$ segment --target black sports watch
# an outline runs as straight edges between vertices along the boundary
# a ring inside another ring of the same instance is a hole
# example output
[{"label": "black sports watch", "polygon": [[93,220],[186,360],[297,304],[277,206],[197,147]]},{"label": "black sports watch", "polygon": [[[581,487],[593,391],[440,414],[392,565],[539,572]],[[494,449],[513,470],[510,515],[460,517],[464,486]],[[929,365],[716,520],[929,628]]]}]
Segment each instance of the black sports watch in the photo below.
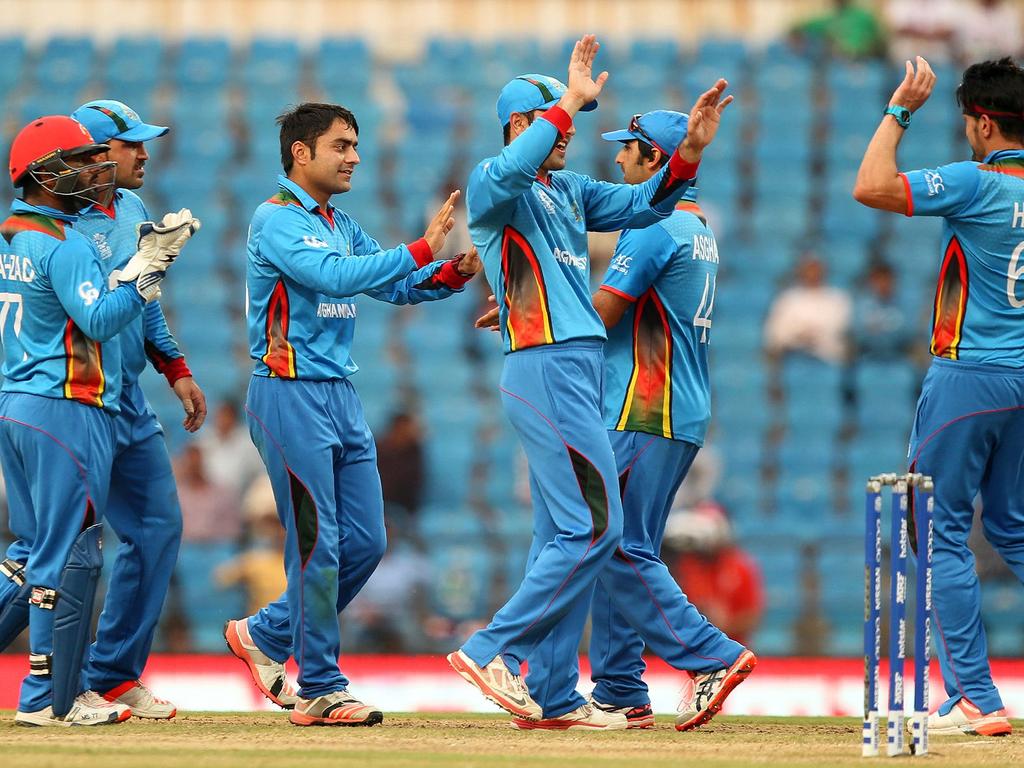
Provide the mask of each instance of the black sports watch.
[{"label": "black sports watch", "polygon": [[901,128],[906,129],[909,127],[911,119],[911,114],[910,110],[902,106],[889,106],[884,110],[883,114],[890,115],[894,117]]}]

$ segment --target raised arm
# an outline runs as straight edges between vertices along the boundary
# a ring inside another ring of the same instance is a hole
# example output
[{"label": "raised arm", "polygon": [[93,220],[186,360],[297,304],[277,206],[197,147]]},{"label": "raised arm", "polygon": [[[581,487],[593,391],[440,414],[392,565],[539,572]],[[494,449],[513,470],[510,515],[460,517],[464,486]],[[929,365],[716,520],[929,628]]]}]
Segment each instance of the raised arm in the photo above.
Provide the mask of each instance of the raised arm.
[{"label": "raised arm", "polygon": [[[893,114],[885,113],[869,144],[857,174],[853,195],[857,201],[868,207],[900,213],[911,214],[912,203],[906,179],[899,172],[896,161],[897,148],[906,131]],[[889,108],[902,107],[912,113],[925,103],[933,90],[936,78],[927,61],[918,55],[916,72],[913,64],[907,60],[905,78],[895,91],[889,102]]]}]

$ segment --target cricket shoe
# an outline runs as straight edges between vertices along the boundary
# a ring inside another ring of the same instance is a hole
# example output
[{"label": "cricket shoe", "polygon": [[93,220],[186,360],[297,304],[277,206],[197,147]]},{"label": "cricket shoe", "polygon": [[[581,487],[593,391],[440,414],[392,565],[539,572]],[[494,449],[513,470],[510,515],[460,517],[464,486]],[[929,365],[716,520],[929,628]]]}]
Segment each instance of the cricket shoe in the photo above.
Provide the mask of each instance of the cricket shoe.
[{"label": "cricket shoe", "polygon": [[138,680],[134,680],[123,683],[101,695],[108,702],[124,704],[130,708],[133,716],[148,719],[173,719],[176,714],[176,707],[171,702],[158,698],[144,685]]},{"label": "cricket shoe", "polygon": [[603,730],[626,730],[629,726],[628,720],[624,714],[603,710],[589,703],[585,703],[576,709],[557,717],[535,720],[514,717],[512,722],[514,727],[521,730],[563,730],[576,729]]},{"label": "cricket shoe", "polygon": [[531,697],[520,675],[513,675],[499,654],[484,667],[480,667],[460,649],[446,656],[449,664],[466,680],[481,691],[486,698],[516,717],[529,720],[539,720],[543,715],[542,709]]},{"label": "cricket shoe", "polygon": [[289,718],[292,724],[302,726],[372,726],[383,722],[383,712],[356,699],[346,690],[339,690],[311,699],[298,698]]},{"label": "cricket shoe", "polygon": [[68,713],[62,717],[55,716],[51,705],[34,712],[18,711],[15,716],[16,724],[22,726],[61,727],[109,725],[123,722],[132,716],[132,709],[121,702],[110,702],[92,691],[87,691],[76,697]]},{"label": "cricket shoe", "polygon": [[607,713],[617,713],[626,716],[628,729],[643,729],[653,727],[655,723],[655,717],[650,703],[633,707],[617,707],[612,704],[603,703],[595,699],[592,694],[588,694],[587,700],[594,708]]},{"label": "cricket shoe", "polygon": [[272,659],[262,652],[251,638],[246,619],[227,621],[224,627],[224,637],[231,652],[246,664],[257,687],[268,699],[280,707],[289,710],[294,708],[299,700],[294,688],[289,683],[286,676],[285,665]]},{"label": "cricket shoe", "polygon": [[982,713],[979,708],[965,698],[961,698],[945,716],[934,712],[927,717],[928,736],[964,735],[1003,736],[1011,734],[1012,727],[1004,708],[987,714]]},{"label": "cricket shoe", "polygon": [[698,727],[710,721],[720,710],[725,700],[734,688],[746,679],[757,664],[757,657],[750,650],[743,650],[732,666],[705,673],[691,673],[691,689],[680,704],[675,727],[677,731],[687,731]]}]

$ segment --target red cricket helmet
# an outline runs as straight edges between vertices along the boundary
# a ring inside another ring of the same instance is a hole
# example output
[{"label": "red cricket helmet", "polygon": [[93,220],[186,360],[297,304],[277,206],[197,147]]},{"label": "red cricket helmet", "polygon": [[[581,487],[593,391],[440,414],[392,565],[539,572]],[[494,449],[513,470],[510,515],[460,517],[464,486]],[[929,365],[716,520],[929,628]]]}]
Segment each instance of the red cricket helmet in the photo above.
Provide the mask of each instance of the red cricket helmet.
[{"label": "red cricket helmet", "polygon": [[81,154],[91,154],[109,149],[108,145],[96,143],[83,125],[70,117],[59,115],[53,115],[36,119],[23,128],[16,136],[11,146],[9,168],[12,181],[17,187],[26,172],[55,158],[66,158]]}]

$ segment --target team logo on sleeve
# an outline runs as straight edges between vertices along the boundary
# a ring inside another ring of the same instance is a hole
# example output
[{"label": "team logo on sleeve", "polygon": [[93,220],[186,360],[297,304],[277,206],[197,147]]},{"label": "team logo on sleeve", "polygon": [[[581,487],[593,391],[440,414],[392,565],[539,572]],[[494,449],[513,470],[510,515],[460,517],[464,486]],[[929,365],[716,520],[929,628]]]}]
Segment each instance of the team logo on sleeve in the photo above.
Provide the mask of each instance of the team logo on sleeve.
[{"label": "team logo on sleeve", "polygon": [[78,290],[79,295],[83,300],[86,306],[90,306],[99,298],[100,294],[99,290],[95,288],[91,281],[85,281],[79,285]]},{"label": "team logo on sleeve", "polygon": [[628,275],[631,265],[633,257],[625,254],[616,254],[611,261],[609,265],[609,269],[619,272],[624,275]]},{"label": "team logo on sleeve", "polygon": [[330,244],[324,240],[311,235],[307,235],[303,237],[303,243],[309,247],[329,249],[330,248]]},{"label": "team logo on sleeve", "polygon": [[945,191],[944,182],[941,175],[936,171],[924,171],[924,177],[927,187],[929,196],[934,196]]}]

